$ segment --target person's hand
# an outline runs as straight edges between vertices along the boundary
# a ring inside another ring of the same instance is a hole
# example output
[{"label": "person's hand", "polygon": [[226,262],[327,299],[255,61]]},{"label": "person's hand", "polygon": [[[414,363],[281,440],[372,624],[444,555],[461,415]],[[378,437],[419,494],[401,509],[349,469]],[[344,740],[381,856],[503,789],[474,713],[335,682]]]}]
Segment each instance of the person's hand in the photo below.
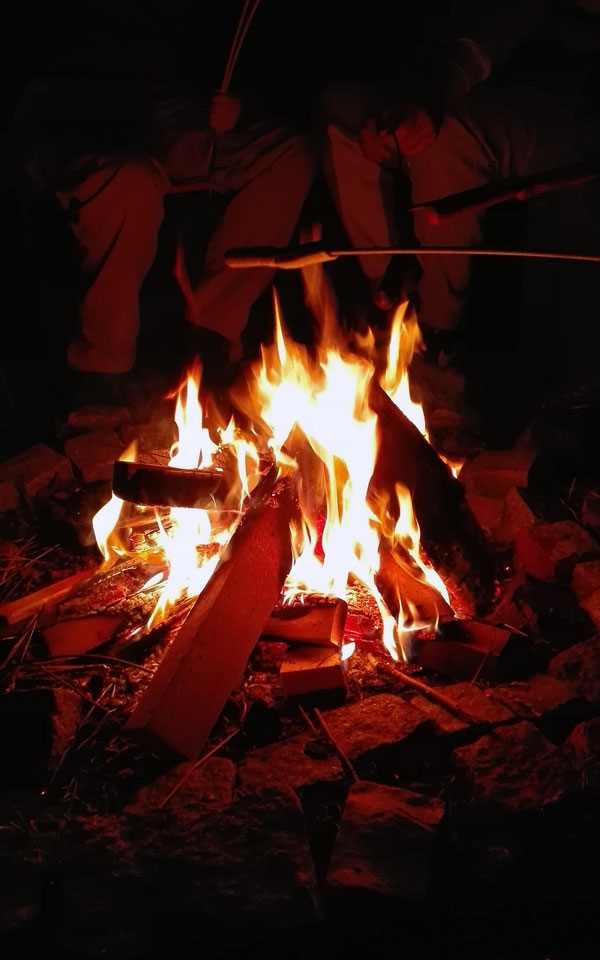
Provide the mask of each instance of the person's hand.
[{"label": "person's hand", "polygon": [[382,163],[393,155],[396,149],[393,135],[388,131],[379,131],[375,125],[375,121],[370,119],[361,130],[359,135],[362,152],[367,159],[377,163]]},{"label": "person's hand", "polygon": [[210,108],[209,125],[213,131],[220,134],[229,132],[234,129],[239,119],[241,111],[241,103],[239,99],[230,96],[226,94],[221,94],[217,93],[213,98]]},{"label": "person's hand", "polygon": [[409,111],[404,119],[395,129],[395,137],[399,151],[406,156],[414,156],[420,153],[435,140],[437,133],[431,117],[422,107],[416,106]]}]

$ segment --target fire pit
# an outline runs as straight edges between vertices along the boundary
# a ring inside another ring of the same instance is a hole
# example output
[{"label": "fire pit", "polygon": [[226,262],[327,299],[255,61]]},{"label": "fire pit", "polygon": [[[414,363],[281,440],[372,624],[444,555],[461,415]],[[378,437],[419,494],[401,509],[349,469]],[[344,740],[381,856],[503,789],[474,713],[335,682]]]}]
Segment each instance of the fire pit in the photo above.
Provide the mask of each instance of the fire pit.
[{"label": "fire pit", "polygon": [[[587,520],[541,518],[528,482],[533,450],[482,453],[461,468],[460,481],[429,441],[422,408],[412,399],[407,371],[417,343],[417,322],[408,310],[398,311],[385,358],[370,337],[349,346],[337,328],[333,303],[318,267],[307,271],[307,299],[322,326],[314,350],[289,338],[275,300],[275,338],[232,390],[226,417],[203,388],[200,367],[192,369],[172,399],[177,440],[170,446],[171,427],[138,429],[125,410],[111,425],[81,414],[66,445],[72,460],[44,451],[35,478],[32,453],[0,467],[0,482],[15,484],[21,509],[47,511],[69,501],[74,469],[95,477],[94,496],[112,486],[94,512],[93,527],[100,552],[1,602],[0,717],[5,742],[8,809],[17,790],[23,822],[6,812],[0,834],[0,858],[19,900],[0,913],[29,944],[41,933],[78,955],[151,956],[157,945],[204,944],[213,932],[232,949],[263,938],[312,950],[315,938],[350,940],[362,922],[396,923],[400,904],[411,943],[441,946],[421,918],[448,919],[471,902],[475,913],[491,890],[512,890],[546,810],[553,810],[552,851],[581,842],[568,807],[597,789],[600,657],[595,631],[600,609],[600,556],[587,490]],[[9,592],[16,572],[43,564],[24,543],[7,550],[2,576]],[[59,877],[63,925],[52,933],[47,888]],[[148,429],[137,447],[120,442]]]}]

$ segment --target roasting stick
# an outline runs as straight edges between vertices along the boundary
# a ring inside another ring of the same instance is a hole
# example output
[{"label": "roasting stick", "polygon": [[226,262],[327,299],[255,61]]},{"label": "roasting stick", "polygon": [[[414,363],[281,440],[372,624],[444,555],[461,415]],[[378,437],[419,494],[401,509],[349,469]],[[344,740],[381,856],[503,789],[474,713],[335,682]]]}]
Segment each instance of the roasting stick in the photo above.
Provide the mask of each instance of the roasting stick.
[{"label": "roasting stick", "polygon": [[356,784],[361,781],[353,765],[345,752],[336,740],[319,710],[315,708],[315,715],[323,731],[341,758],[348,772]]},{"label": "roasting stick", "polygon": [[475,718],[470,715],[461,708],[455,701],[419,680],[389,665],[379,663],[378,669],[390,676],[417,690],[429,699],[434,701],[455,715],[460,719],[471,724],[475,722]]},{"label": "roasting stick", "polygon": [[428,246],[422,247],[377,247],[345,248],[328,250],[319,243],[311,243],[288,248],[264,247],[233,248],[225,253],[225,263],[232,268],[263,267],[285,269],[298,269],[346,256],[390,256],[399,255],[486,256],[575,261],[600,263],[600,254],[542,251],[504,250],[469,247]]},{"label": "roasting stick", "polygon": [[544,193],[578,185],[600,177],[600,166],[597,161],[586,161],[577,164],[529,175],[508,178],[497,183],[490,183],[435,200],[414,204],[408,209],[412,212],[423,209],[432,224],[437,225],[457,215],[469,212],[477,212],[510,199],[524,200]]},{"label": "roasting stick", "polygon": [[[217,94],[224,95],[228,93],[234,69],[236,64],[249,27],[261,0],[254,0],[254,5],[250,8],[251,0],[245,0],[229,54],[225,69],[221,86]],[[216,145],[216,139],[213,133],[210,143],[207,164],[209,191],[212,191],[212,175],[214,171],[214,165]]]}]

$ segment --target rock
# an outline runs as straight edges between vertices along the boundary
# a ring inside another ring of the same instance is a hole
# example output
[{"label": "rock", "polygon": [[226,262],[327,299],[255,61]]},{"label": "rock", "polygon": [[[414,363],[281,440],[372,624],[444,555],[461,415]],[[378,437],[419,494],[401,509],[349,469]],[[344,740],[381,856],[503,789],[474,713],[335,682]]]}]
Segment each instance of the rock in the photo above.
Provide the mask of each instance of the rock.
[{"label": "rock", "polygon": [[475,495],[504,501],[509,491],[515,487],[527,487],[529,470],[535,457],[534,453],[526,451],[509,450],[507,451],[491,451],[482,453],[463,467],[459,477],[469,495]]},{"label": "rock", "polygon": [[495,622],[520,630],[524,630],[535,625],[536,621],[536,616],[528,601],[525,574],[519,573],[501,586],[501,597],[494,607],[493,614]]},{"label": "rock", "polygon": [[499,527],[503,516],[504,508],[504,501],[500,498],[495,498],[487,497],[472,493],[466,496],[468,505],[482,529],[492,536],[496,533]]},{"label": "rock", "polygon": [[426,719],[432,722],[436,732],[439,735],[450,735],[462,733],[470,728],[469,723],[456,717],[437,703],[428,699],[427,697],[417,694],[410,699],[410,705],[420,711]]},{"label": "rock", "polygon": [[442,692],[454,701],[479,724],[485,724],[496,725],[514,720],[514,713],[493,697],[494,687],[483,689],[471,683],[462,682],[440,688]]},{"label": "rock", "polygon": [[551,675],[564,683],[568,684],[582,697],[593,704],[600,705],[600,637],[596,636],[568,648],[552,659],[548,668]]},{"label": "rock", "polygon": [[559,521],[547,524],[539,522],[526,529],[519,531],[515,538],[515,556],[525,572],[541,580],[548,581],[556,579],[558,565],[563,561],[574,561],[579,557],[591,553],[599,554],[599,544],[576,523],[572,521]]},{"label": "rock", "polygon": [[142,460],[147,461],[146,454],[161,455],[155,462],[167,464],[169,460],[169,450],[176,437],[172,415],[147,423],[130,423],[122,425],[118,432],[121,440],[127,446],[135,442],[137,447],[138,454],[143,454]]},{"label": "rock", "polygon": [[556,747],[541,734],[537,727],[526,720],[512,725],[500,726],[474,743],[456,749],[453,754],[459,775],[462,779],[463,797],[495,812],[515,814],[542,808],[567,796],[577,786],[577,776],[568,751],[561,747]]},{"label": "rock", "polygon": [[289,786],[298,792],[316,784],[344,781],[344,773],[338,756],[331,751],[321,747],[320,741],[312,739],[303,733],[277,743],[248,752],[238,766],[238,781],[242,792],[246,794],[255,794],[267,789],[283,789]]},{"label": "rock", "polygon": [[57,492],[69,488],[73,481],[71,465],[65,457],[43,444],[37,444],[0,465],[0,482],[11,482],[29,500],[46,498]]},{"label": "rock", "polygon": [[91,483],[102,480],[108,480],[112,478],[114,461],[118,459],[123,451],[123,446],[119,438],[114,430],[105,429],[71,438],[65,442],[64,448],[67,455],[76,467],[85,483]]},{"label": "rock", "polygon": [[409,901],[423,901],[426,897],[436,836],[444,814],[444,804],[440,801],[400,788],[365,782],[352,785],[345,806],[341,825],[327,877],[328,890],[338,896],[343,893],[361,891]]},{"label": "rock", "polygon": [[433,732],[433,726],[424,716],[424,714],[399,697],[389,694],[377,694],[360,701],[325,712],[324,717],[328,727],[336,741],[351,761],[361,764],[376,761],[406,742]]},{"label": "rock", "polygon": [[2,761],[3,780],[6,785],[19,786],[36,786],[44,783],[48,776],[57,766],[76,735],[80,725],[82,700],[76,693],[60,688],[52,690],[39,690],[4,694],[0,698],[0,746]]},{"label": "rock", "polygon": [[595,592],[600,590],[600,560],[593,560],[576,564],[573,571],[572,586],[575,593],[580,603],[589,597]]},{"label": "rock", "polygon": [[155,781],[137,790],[126,806],[125,812],[142,814],[154,812],[177,784],[187,775],[185,781],[166,805],[167,810],[183,806],[196,807],[201,804],[223,806],[232,802],[235,771],[234,765],[229,759],[214,757],[207,760],[197,768],[195,762],[188,762],[180,764],[158,777]]},{"label": "rock", "polygon": [[131,417],[129,409],[123,406],[97,405],[88,405],[77,410],[70,412],[68,416],[67,425],[74,430],[80,432],[87,432],[115,428],[130,423]]},{"label": "rock", "polygon": [[18,509],[19,505],[19,497],[15,484],[7,480],[0,482],[0,515],[7,513],[14,510]]},{"label": "rock", "polygon": [[571,750],[574,765],[579,775],[581,789],[589,789],[596,792],[600,789],[600,718],[594,718],[583,722],[575,727],[566,743],[567,747]]},{"label": "rock", "polygon": [[180,807],[145,815],[126,814],[119,817],[91,817],[66,823],[45,839],[55,862],[51,866],[61,887],[64,922],[59,945],[78,957],[105,957],[124,960],[155,955],[157,930],[169,941],[173,938],[173,924],[177,923],[177,941],[203,948],[217,941],[224,950],[230,936],[236,937],[252,928],[290,931],[318,920],[319,912],[315,879],[299,802],[292,791],[243,798],[222,809]]},{"label": "rock", "polygon": [[598,590],[593,593],[580,602],[580,606],[587,614],[596,628],[600,629],[600,590]]},{"label": "rock", "polygon": [[580,517],[582,524],[591,528],[595,533],[600,533],[600,495],[595,491],[588,491],[584,498],[581,509]]},{"label": "rock", "polygon": [[523,530],[527,530],[536,523],[536,517],[524,498],[521,489],[513,486],[508,492],[504,505],[502,520],[498,532],[498,539],[505,541],[514,541],[517,535]]},{"label": "rock", "polygon": [[511,711],[514,715],[527,719],[536,719],[560,710],[564,711],[575,706],[575,702],[579,699],[577,692],[573,687],[553,676],[545,674],[538,674],[526,681],[520,681],[497,686],[491,689],[492,697]]}]

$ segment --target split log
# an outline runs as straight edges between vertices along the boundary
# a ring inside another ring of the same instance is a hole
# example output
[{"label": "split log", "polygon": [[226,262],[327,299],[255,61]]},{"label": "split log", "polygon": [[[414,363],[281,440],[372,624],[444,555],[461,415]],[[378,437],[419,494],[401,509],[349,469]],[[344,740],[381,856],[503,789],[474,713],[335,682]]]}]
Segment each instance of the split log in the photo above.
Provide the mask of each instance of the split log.
[{"label": "split log", "polygon": [[416,615],[421,623],[434,623],[440,620],[455,618],[451,607],[436,589],[424,580],[413,574],[398,552],[385,549],[380,552],[380,565],[377,577],[377,583],[390,610],[397,614],[397,598],[400,598],[406,610],[406,601],[410,601],[416,610]]},{"label": "split log", "polygon": [[457,621],[443,625],[441,638],[421,638],[417,643],[417,652],[414,659],[420,666],[460,681],[471,681],[476,677],[481,681],[512,678],[525,674],[531,669],[533,662],[532,646],[528,638],[516,634],[509,628],[480,621]]},{"label": "split log", "polygon": [[123,618],[118,616],[102,615],[95,615],[61,621],[43,630],[42,635],[50,653],[54,656],[62,656],[83,654],[109,641],[117,632],[123,624]]},{"label": "split log", "polygon": [[305,647],[293,649],[288,652],[281,666],[280,675],[283,690],[286,696],[299,696],[326,690],[339,689],[345,689],[345,681],[344,672],[340,659],[340,652],[337,648]]},{"label": "split log", "polygon": [[298,505],[290,482],[280,482],[271,496],[266,499],[261,490],[256,492],[246,515],[232,539],[225,556],[166,653],[155,675],[129,719],[127,728],[142,731],[162,741],[187,758],[195,758],[202,749],[230,693],[241,681],[247,661],[277,600],[291,565],[290,522]]},{"label": "split log", "polygon": [[215,500],[223,500],[227,494],[228,486],[223,470],[214,469],[200,469],[192,470],[133,462],[115,461],[113,473],[113,492],[121,499],[141,505],[170,507],[205,508],[214,507]]},{"label": "split log", "polygon": [[311,598],[302,603],[296,602],[284,605],[279,605],[274,609],[265,626],[264,635],[307,644],[341,646],[347,612],[347,605],[345,601],[335,598],[319,597]]},{"label": "split log", "polygon": [[0,621],[10,624],[15,624],[41,611],[49,612],[69,596],[81,582],[93,575],[95,569],[85,569],[61,581],[55,582],[46,587],[19,599],[0,604]]},{"label": "split log", "polygon": [[491,602],[494,585],[493,565],[489,549],[483,534],[467,505],[463,487],[416,428],[395,405],[376,382],[371,382],[369,404],[378,417],[379,443],[374,471],[369,490],[371,504],[388,503],[393,516],[395,508],[395,485],[399,483],[408,489],[411,495],[415,516],[420,528],[422,549],[433,565],[467,609],[473,612],[483,612]]}]

